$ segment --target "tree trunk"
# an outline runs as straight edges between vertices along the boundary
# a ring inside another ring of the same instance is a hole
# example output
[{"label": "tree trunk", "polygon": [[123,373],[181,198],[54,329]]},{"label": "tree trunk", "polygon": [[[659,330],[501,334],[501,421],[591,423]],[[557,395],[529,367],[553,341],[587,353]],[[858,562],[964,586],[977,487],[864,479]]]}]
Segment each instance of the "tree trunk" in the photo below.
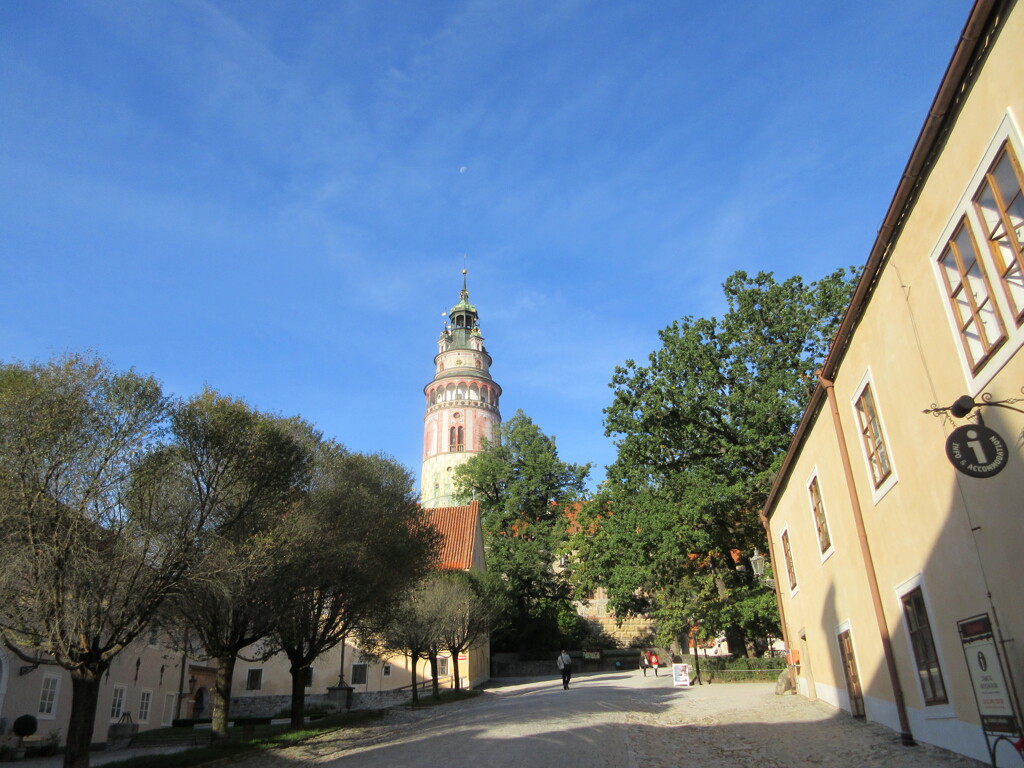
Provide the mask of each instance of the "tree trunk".
[{"label": "tree trunk", "polygon": [[92,740],[102,674],[103,670],[97,672],[92,670],[75,670],[70,673],[72,684],[72,702],[65,753],[63,762],[64,768],[89,768],[89,748]]},{"label": "tree trunk", "polygon": [[460,690],[461,686],[460,682],[458,658],[458,651],[454,649],[450,649],[451,655],[454,678],[454,690]]},{"label": "tree trunk", "polygon": [[235,662],[235,655],[217,657],[217,672],[213,695],[212,724],[212,736],[215,741],[229,738],[228,727],[232,681]]},{"label": "tree trunk", "polygon": [[410,654],[411,665],[412,691],[412,702],[415,706],[419,704],[417,673],[416,673],[418,658],[418,654]]},{"label": "tree trunk", "polygon": [[440,698],[439,689],[438,662],[438,658],[436,652],[431,652],[429,655],[429,660],[431,672],[432,686],[432,696],[435,700]]},{"label": "tree trunk", "polygon": [[291,693],[291,719],[290,728],[293,730],[302,730],[304,723],[305,675],[308,665],[298,667],[294,661],[290,668],[292,688]]},{"label": "tree trunk", "polygon": [[742,628],[736,625],[727,628],[725,632],[728,649],[733,658],[748,657],[746,645],[746,637]]}]

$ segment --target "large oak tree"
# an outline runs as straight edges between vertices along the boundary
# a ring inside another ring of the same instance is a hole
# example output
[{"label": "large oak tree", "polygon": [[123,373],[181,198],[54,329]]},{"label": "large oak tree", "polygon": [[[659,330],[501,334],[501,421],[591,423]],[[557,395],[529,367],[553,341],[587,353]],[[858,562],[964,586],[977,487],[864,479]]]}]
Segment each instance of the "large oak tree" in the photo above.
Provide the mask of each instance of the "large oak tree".
[{"label": "large oak tree", "polygon": [[697,625],[705,636],[725,632],[732,653],[746,655],[745,639],[772,631],[777,621],[772,593],[752,579],[748,560],[756,546],[764,550],[767,539],[757,517],[814,385],[814,371],[820,366],[852,292],[853,276],[840,269],[812,284],[796,276],[779,283],[770,273],[734,273],[723,284],[728,309],[721,318],[683,318],[660,332],[661,347],[651,353],[646,366],[629,361],[613,373],[613,402],[606,410],[606,433],[616,439],[617,457],[597,498],[585,508],[575,545],[579,553],[574,576],[581,589],[605,586],[615,609],[622,614],[650,612],[679,639]]}]

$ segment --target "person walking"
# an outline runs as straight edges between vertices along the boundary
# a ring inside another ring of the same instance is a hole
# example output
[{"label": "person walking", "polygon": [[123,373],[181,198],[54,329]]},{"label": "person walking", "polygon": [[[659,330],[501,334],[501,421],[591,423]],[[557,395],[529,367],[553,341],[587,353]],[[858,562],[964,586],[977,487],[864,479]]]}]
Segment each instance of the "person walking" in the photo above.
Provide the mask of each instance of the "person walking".
[{"label": "person walking", "polygon": [[646,676],[648,667],[647,652],[641,652],[640,657],[639,666],[642,671],[644,676]]},{"label": "person walking", "polygon": [[567,652],[563,648],[556,661],[557,666],[561,674],[564,689],[569,690],[569,682],[571,678],[572,668],[571,658]]},{"label": "person walking", "polygon": [[656,678],[658,675],[658,670],[660,666],[660,660],[657,654],[652,650],[648,655],[648,663],[654,670]]}]

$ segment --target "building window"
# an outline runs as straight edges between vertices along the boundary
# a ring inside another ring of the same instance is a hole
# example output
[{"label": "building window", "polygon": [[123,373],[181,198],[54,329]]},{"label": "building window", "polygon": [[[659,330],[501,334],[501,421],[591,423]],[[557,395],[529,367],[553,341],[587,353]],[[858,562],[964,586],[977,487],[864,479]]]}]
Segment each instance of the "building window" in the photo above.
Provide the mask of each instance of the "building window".
[{"label": "building window", "polygon": [[148,636],[148,645],[154,647],[159,647],[160,624],[154,623],[150,625]]},{"label": "building window", "polygon": [[389,663],[385,663],[383,666],[383,677],[391,677],[392,671],[392,665]]},{"label": "building window", "polygon": [[874,488],[879,489],[892,473],[892,468],[870,382],[864,387],[856,401],[856,411],[863,445],[869,465]]},{"label": "building window", "polygon": [[1004,140],[974,197],[974,203],[985,228],[985,234],[994,262],[996,276],[1002,285],[1009,303],[1014,323],[1019,326],[1024,322],[1024,194],[1022,190],[1024,176],[1019,162],[1009,142]]},{"label": "building window", "polygon": [[956,321],[961,340],[970,360],[971,370],[976,372],[1005,339],[1004,330],[991,294],[988,276],[983,263],[979,258],[973,234],[966,216],[960,222],[939,259],[946,290]]},{"label": "building window", "polygon": [[961,196],[938,240],[931,257],[938,287],[945,297],[945,308],[968,385],[967,393],[973,396],[983,391],[993,375],[1005,365],[1024,344],[1024,180],[1022,141],[1011,114],[1007,110],[975,171],[965,185]]},{"label": "building window", "polygon": [[946,691],[921,587],[917,587],[902,596],[901,600],[917,668],[919,681],[926,705],[930,706],[949,703]]},{"label": "building window", "polygon": [[142,690],[141,693],[139,707],[139,723],[148,723],[150,714],[152,699],[152,692],[148,690]]},{"label": "building window", "polygon": [[464,427],[460,426],[454,426],[450,428],[449,441],[449,451],[456,452],[461,452],[465,450],[464,439]]},{"label": "building window", "polygon": [[350,677],[352,685],[367,685],[367,675],[368,665],[364,663],[355,663],[351,665],[351,672]]},{"label": "building window", "polygon": [[60,680],[58,676],[50,674],[44,674],[42,679],[40,696],[38,710],[38,715],[44,719],[53,719],[56,713]]},{"label": "building window", "polygon": [[447,676],[449,673],[449,657],[438,657],[437,661],[438,663],[438,673],[439,677]]},{"label": "building window", "polygon": [[809,496],[821,555],[823,556],[831,549],[832,544],[819,484],[818,477],[814,475],[808,487]]},{"label": "building window", "polygon": [[246,686],[246,690],[260,690],[262,687],[262,668],[249,668],[247,671]]},{"label": "building window", "polygon": [[312,667],[306,667],[304,671],[304,687],[311,688],[313,684],[313,672]]},{"label": "building window", "polygon": [[790,543],[788,528],[782,532],[781,540],[789,583],[790,591],[793,592],[797,590],[797,581]]},{"label": "building window", "polygon": [[119,685],[115,685],[112,690],[112,694],[110,716],[111,721],[116,721],[120,719],[124,713],[124,707],[127,690],[125,686]]}]

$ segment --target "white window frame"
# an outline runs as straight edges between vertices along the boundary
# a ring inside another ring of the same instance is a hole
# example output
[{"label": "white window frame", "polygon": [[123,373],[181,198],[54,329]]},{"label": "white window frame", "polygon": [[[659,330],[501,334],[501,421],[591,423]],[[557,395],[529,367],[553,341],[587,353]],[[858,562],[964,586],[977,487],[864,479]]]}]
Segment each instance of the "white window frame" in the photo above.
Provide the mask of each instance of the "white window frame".
[{"label": "white window frame", "polygon": [[[915,687],[921,699],[922,711],[926,719],[956,719],[953,690],[948,672],[951,668],[947,665],[939,636],[936,631],[935,612],[921,572],[894,587],[896,606],[911,663],[910,668],[915,679]],[[904,614],[903,597],[918,588],[920,588],[927,613],[936,654],[941,672],[947,700],[946,704],[925,705],[925,693],[921,686],[920,678],[917,672],[917,662],[909,629]]]},{"label": "white window frame", "polygon": [[[886,420],[879,395],[879,389],[869,366],[856,388],[850,402],[850,407],[858,446],[864,463],[865,479],[872,492],[873,502],[877,505],[898,482],[898,471],[891,440],[886,427]],[[886,450],[890,468],[890,474],[879,486],[875,486],[870,457],[864,444],[860,418],[857,405],[863,393],[870,386],[877,417]]]},{"label": "white window frame", "polygon": [[41,679],[39,697],[37,703],[37,709],[41,709],[43,702],[43,697],[47,690],[47,683],[53,681],[53,695],[49,712],[37,711],[34,716],[41,720],[53,720],[57,717],[61,684],[61,675],[50,672],[44,672]]},{"label": "white window frame", "polygon": [[[822,564],[835,553],[835,540],[828,516],[820,474],[817,466],[815,465],[805,483],[808,505],[810,509],[811,520]],[[821,550],[820,542],[810,489],[815,479],[817,482],[818,492],[822,505],[822,512],[829,537],[829,545],[825,552]]]},{"label": "white window frame", "polygon": [[[1013,113],[1008,108],[978,164],[974,174],[967,184],[962,196],[949,216],[948,221],[930,255],[937,290],[948,321],[969,394],[974,396],[982,392],[995,376],[1024,344],[1024,325],[1016,326],[1013,310],[1003,288],[993,276],[997,273],[986,234],[988,230],[974,206],[974,198],[998,152],[1005,142],[1011,144],[1019,162],[1024,163],[1024,139]],[[959,223],[966,216],[975,235],[979,258],[989,278],[991,297],[1004,327],[1005,338],[1000,347],[991,354],[975,372],[962,342],[958,324],[947,293],[939,260]]]},{"label": "white window frame", "polygon": [[[789,593],[791,597],[795,596],[799,591],[801,581],[797,573],[797,568],[796,559],[792,551],[792,538],[789,533],[789,527],[787,522],[779,533],[779,544],[782,554],[782,565],[785,572]],[[788,536],[789,542],[789,559],[787,562],[785,540]],[[789,569],[789,563],[791,563],[794,576],[794,580],[790,578]],[[793,580],[797,582],[793,586]]]},{"label": "white window frame", "polygon": [[110,704],[110,722],[115,723],[119,721],[126,711],[125,707],[127,702],[127,685],[115,684],[112,688]]},{"label": "white window frame", "polygon": [[147,688],[142,688],[139,695],[138,723],[143,724],[148,723],[152,712],[154,698],[152,689]]},{"label": "white window frame", "polygon": [[449,675],[451,671],[450,657],[444,656],[438,656],[438,673],[439,677],[444,677]]},{"label": "white window frame", "polygon": [[392,674],[392,663],[384,663],[382,673],[383,677],[389,678]]}]

